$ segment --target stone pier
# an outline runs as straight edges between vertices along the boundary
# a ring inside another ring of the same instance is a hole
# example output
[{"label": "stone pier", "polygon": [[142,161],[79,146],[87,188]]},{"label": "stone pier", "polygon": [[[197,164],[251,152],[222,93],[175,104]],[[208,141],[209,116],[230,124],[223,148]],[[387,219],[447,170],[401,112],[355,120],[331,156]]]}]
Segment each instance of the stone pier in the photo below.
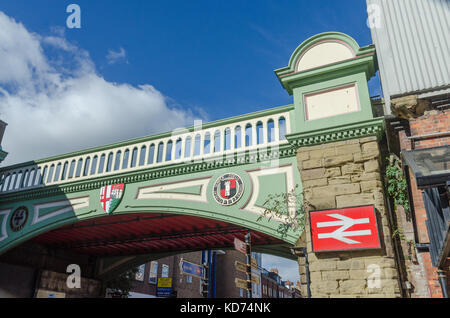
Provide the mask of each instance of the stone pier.
[{"label": "stone pier", "polygon": [[[367,137],[358,139],[300,148],[297,153],[298,166],[301,173],[305,199],[309,201],[315,210],[335,209],[367,205],[374,205],[376,209],[380,237],[382,244],[382,249],[342,252],[312,253],[309,217],[306,217],[306,233],[303,237],[308,252],[312,297],[400,297],[398,274],[393,247],[392,236],[386,206],[382,181],[382,177],[380,173],[381,161],[380,149],[376,137]],[[305,258],[299,258],[299,266],[304,290],[302,294],[306,295]]]}]

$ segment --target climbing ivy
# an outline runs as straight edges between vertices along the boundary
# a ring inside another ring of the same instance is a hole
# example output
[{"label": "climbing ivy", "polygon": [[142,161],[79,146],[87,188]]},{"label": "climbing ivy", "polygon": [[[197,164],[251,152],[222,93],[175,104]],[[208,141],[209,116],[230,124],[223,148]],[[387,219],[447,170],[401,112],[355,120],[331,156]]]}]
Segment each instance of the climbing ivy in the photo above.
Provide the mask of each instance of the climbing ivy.
[{"label": "climbing ivy", "polygon": [[408,197],[407,184],[405,177],[404,177],[400,159],[396,155],[392,155],[387,158],[388,164],[386,168],[387,190],[388,194],[394,201],[394,209],[397,210],[397,206],[403,206],[403,207],[408,216],[410,212],[410,206]]},{"label": "climbing ivy", "polygon": [[[274,216],[283,220],[278,227],[277,231],[282,237],[286,236],[289,230],[298,231],[304,231],[305,225],[305,210],[312,205],[305,199],[303,194],[298,194],[296,190],[299,186],[297,184],[294,189],[286,193],[270,194],[267,198],[263,205],[265,209],[262,215],[258,217],[258,222],[264,218],[268,218],[270,222]],[[295,210],[294,214],[289,212],[293,209],[289,209],[294,206]]]}]

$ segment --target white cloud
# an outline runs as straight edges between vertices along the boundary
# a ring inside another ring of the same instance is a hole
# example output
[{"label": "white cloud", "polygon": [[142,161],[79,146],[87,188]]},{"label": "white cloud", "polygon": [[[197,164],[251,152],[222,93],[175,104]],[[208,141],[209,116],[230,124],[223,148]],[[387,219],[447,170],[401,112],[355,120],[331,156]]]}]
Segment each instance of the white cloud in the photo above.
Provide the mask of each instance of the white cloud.
[{"label": "white cloud", "polygon": [[0,118],[8,123],[2,146],[9,154],[2,166],[32,160],[151,134],[193,124],[194,116],[191,111],[168,106],[166,98],[152,86],[148,84],[137,86],[108,82],[98,74],[88,52],[68,42],[64,37],[64,32],[57,32],[51,36],[43,36],[29,32],[24,26],[0,11]]},{"label": "white cloud", "polygon": [[121,47],[119,50],[120,51],[108,50],[107,56],[106,56],[108,64],[114,64],[122,60],[126,61],[128,65],[128,63],[126,60],[126,53],[125,49]]}]

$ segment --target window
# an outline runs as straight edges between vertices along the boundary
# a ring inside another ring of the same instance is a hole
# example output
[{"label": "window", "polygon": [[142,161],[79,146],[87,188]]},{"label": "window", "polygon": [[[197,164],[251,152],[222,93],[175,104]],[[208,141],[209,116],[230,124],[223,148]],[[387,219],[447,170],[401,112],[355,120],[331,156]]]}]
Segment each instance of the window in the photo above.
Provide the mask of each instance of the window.
[{"label": "window", "polygon": [[158,263],[157,261],[152,261],[150,267],[149,279],[149,283],[154,284],[156,284],[157,283]]},{"label": "window", "polygon": [[204,147],[204,154],[209,154],[210,152],[211,145],[210,134],[208,133],[205,134]]},{"label": "window", "polygon": [[176,141],[175,148],[175,160],[180,159],[182,155],[181,150],[182,152],[182,139],[180,138]]},{"label": "window", "polygon": [[285,134],[286,136],[286,121],[284,117],[281,117],[279,120],[279,140],[284,140],[286,139]]},{"label": "window", "polygon": [[83,176],[87,176],[89,172],[89,168],[91,160],[91,158],[89,157],[87,157],[84,168],[83,175]]},{"label": "window", "polygon": [[123,152],[119,151],[116,154],[115,164],[114,167],[114,171],[115,171],[119,170],[120,166],[121,157],[122,153]]},{"label": "window", "polygon": [[80,177],[81,175],[82,167],[83,163],[83,159],[81,157],[78,161],[77,170],[76,168],[76,173],[75,177]]},{"label": "window", "polygon": [[98,156],[94,156],[91,168],[90,175],[94,175],[97,167],[98,160]]},{"label": "window", "polygon": [[112,168],[113,159],[113,155],[114,156],[112,152],[110,154],[109,152],[108,159],[106,168],[106,172],[110,172]]},{"label": "window", "polygon": [[149,164],[153,164],[154,160],[155,152],[155,145],[153,144],[152,143],[149,149],[148,159],[147,163]]},{"label": "window", "polygon": [[140,281],[144,281],[145,265],[145,264],[138,266],[138,270],[135,275],[135,280]]},{"label": "window", "polygon": [[157,164],[158,163],[162,162],[163,158],[163,154],[164,146],[163,142],[160,142],[158,146],[157,160]]},{"label": "window", "polygon": [[[51,167],[50,167],[47,179],[47,183],[50,183],[52,180],[53,173],[55,166],[56,165],[51,165]],[[20,181],[18,183],[19,187],[20,185]],[[20,180],[20,179],[19,177],[18,180]]]},{"label": "window", "polygon": [[188,284],[192,283],[192,276],[186,276],[186,283],[190,283]]},{"label": "window", "polygon": [[[61,171],[61,165],[62,167],[61,163],[59,163],[56,168],[55,174],[54,176],[54,180],[55,182],[58,181],[59,176]],[[31,170],[28,175],[28,179],[29,178],[31,174]],[[24,186],[27,186],[26,182],[25,184],[24,182]],[[25,177],[24,180],[25,181],[26,181]]]},{"label": "window", "polygon": [[[75,165],[76,165],[76,161],[74,160],[73,159],[70,165],[69,175],[68,177],[69,179],[73,177],[74,173]],[[44,173],[43,175],[45,175],[45,170]],[[112,153],[111,154],[112,156]]]},{"label": "window", "polygon": [[162,267],[161,273],[161,277],[166,278],[170,277],[169,276],[170,269],[169,265],[163,264]]},{"label": "window", "polygon": [[166,152],[166,157],[165,161],[171,161],[172,159],[172,154],[173,142],[171,141],[169,141],[167,145]]},{"label": "window", "polygon": [[231,148],[231,131],[228,127],[225,131],[224,140],[224,151],[232,149]]},{"label": "window", "polygon": [[220,138],[221,135],[220,131],[216,131],[214,135],[214,152],[219,152],[220,150],[221,145]]},{"label": "window", "polygon": [[97,173],[103,173],[104,168],[105,164],[106,157],[105,154],[101,154],[103,155],[100,158],[99,167]]},{"label": "window", "polygon": [[185,143],[185,152],[184,156],[185,158],[189,158],[191,156],[190,151],[191,153],[191,137],[187,137]]},{"label": "window", "polygon": [[145,156],[146,154],[147,148],[145,145],[141,147],[140,158],[139,158],[140,160],[139,165],[142,166],[145,164]]},{"label": "window", "polygon": [[126,149],[124,153],[122,165],[122,169],[126,169],[128,168],[128,164],[130,153],[129,149]]},{"label": "window", "polygon": [[241,127],[239,126],[238,125],[235,129],[235,147],[236,149],[241,148],[242,144],[241,131]]},{"label": "window", "polygon": [[[36,169],[33,168],[30,172],[30,174],[27,186],[30,187],[28,186],[32,186],[34,185],[34,181],[36,176]],[[63,169],[63,174],[62,174],[64,177],[64,171]],[[67,161],[65,164],[66,167],[67,163]]]},{"label": "window", "polygon": [[257,143],[258,145],[263,143],[264,141],[263,130],[263,126],[262,122],[258,122],[256,128],[257,128],[256,135],[257,139]]},{"label": "window", "polygon": [[136,167],[137,163],[138,148],[134,148],[132,152],[131,163],[131,168],[132,168]]},{"label": "window", "polygon": [[245,146],[247,147],[252,145],[252,128],[251,124],[247,124],[247,125],[245,129]]},{"label": "window", "polygon": [[267,142],[271,142],[275,141],[275,129],[274,122],[272,119],[268,121],[267,128]]},{"label": "window", "polygon": [[240,297],[243,297],[243,290],[241,287],[239,293],[240,293]]},{"label": "window", "polygon": [[[61,177],[61,180],[65,180],[68,168],[68,163],[67,161],[64,163],[62,175]],[[34,181],[33,183],[30,185],[34,185]],[[35,175],[37,174],[35,171]]]},{"label": "window", "polygon": [[196,156],[200,155],[201,149],[201,138],[200,134],[197,134],[195,138],[194,147],[194,156]]}]

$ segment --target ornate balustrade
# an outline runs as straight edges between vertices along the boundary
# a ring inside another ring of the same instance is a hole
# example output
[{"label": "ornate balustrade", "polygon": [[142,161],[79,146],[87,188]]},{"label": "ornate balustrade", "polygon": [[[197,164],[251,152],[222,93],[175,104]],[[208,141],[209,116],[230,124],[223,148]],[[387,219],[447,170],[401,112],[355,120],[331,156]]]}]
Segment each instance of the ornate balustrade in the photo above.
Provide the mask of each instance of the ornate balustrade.
[{"label": "ornate balustrade", "polygon": [[291,133],[290,112],[294,106],[285,106],[278,108],[201,125],[201,124],[185,129],[181,129],[168,133],[142,138],[120,143],[59,156],[37,161],[20,164],[0,169],[0,193],[9,193],[53,185],[63,184],[71,182],[153,168],[180,163],[199,162],[215,157],[223,157],[232,156],[237,152],[241,152],[274,147],[287,143],[285,136]]}]

